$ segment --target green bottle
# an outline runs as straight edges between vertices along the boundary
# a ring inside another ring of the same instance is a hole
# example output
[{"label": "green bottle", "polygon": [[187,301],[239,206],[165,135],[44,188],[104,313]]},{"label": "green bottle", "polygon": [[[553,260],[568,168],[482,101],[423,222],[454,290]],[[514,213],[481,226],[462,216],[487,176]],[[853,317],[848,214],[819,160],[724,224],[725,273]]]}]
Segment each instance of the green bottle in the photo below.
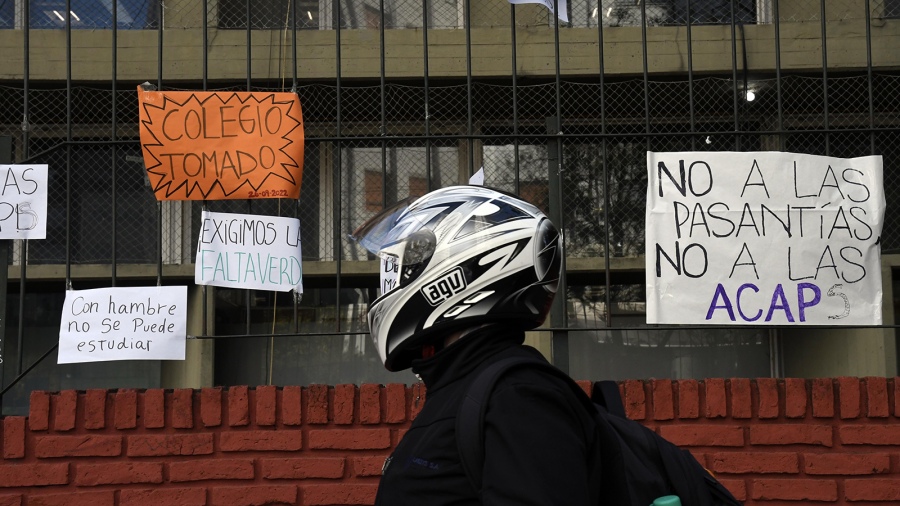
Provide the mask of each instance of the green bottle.
[{"label": "green bottle", "polygon": [[654,500],[651,506],[681,506],[681,502],[679,497],[674,495],[666,495],[658,498]]}]

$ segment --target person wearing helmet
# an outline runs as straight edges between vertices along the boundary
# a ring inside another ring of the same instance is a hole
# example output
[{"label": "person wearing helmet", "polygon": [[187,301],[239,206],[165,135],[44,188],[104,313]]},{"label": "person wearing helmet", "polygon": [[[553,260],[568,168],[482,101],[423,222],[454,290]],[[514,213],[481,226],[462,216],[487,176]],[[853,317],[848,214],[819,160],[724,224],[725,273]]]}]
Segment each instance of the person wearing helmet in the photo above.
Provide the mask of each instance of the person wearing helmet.
[{"label": "person wearing helmet", "polygon": [[557,290],[562,254],[558,230],[538,208],[512,195],[479,186],[459,186],[436,190],[418,199],[403,201],[361,225],[350,237],[395,270],[396,278],[381,281],[389,288],[370,304],[368,314],[369,330],[385,367],[392,372],[410,368],[422,379],[428,392],[423,407],[385,464],[375,502],[376,506],[431,505],[556,505],[577,506],[598,503],[589,484],[596,471],[590,462],[595,422],[563,381],[535,368],[519,367],[502,376],[489,396],[484,423],[484,463],[480,490],[474,489],[462,467],[455,437],[455,420],[467,387],[479,371],[502,358],[520,356],[542,357],[538,351],[523,344],[525,331],[542,325]]}]

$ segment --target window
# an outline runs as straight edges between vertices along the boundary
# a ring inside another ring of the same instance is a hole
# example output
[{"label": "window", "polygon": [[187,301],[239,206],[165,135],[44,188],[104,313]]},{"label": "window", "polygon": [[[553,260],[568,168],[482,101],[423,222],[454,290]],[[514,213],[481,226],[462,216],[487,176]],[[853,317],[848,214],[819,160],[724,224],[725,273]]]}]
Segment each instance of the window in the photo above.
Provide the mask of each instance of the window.
[{"label": "window", "polygon": [[[606,27],[631,26],[640,26],[645,16],[647,26],[678,25],[686,25],[688,18],[688,0],[647,0],[645,4],[638,0],[571,0],[569,4],[571,25],[576,26],[595,26],[599,23]],[[728,0],[690,0],[690,17],[692,25],[713,24],[730,24],[732,14],[732,2]],[[737,0],[734,4],[734,17],[737,23],[757,23],[757,2],[761,8],[768,2],[753,0]]]},{"label": "window", "polygon": [[220,0],[218,4],[218,27],[224,29],[246,29],[248,24],[248,5],[249,7],[250,28],[268,30],[292,28],[295,22],[298,29],[316,29],[319,25],[319,0],[300,0],[296,1],[294,17],[292,17],[290,0],[244,0]]},{"label": "window", "polygon": [[[113,6],[112,0],[71,0],[69,17],[72,29],[105,29],[112,28],[113,18],[112,12]],[[157,18],[157,3],[144,0],[118,0],[116,16],[117,29],[142,29],[158,27]],[[66,0],[34,0],[29,3],[30,27],[37,29],[60,29],[66,27]],[[4,4],[15,4],[18,0],[0,0],[0,19],[6,20],[5,10],[9,9]]]},{"label": "window", "polygon": [[884,0],[884,5],[883,18],[900,18],[900,0]]}]

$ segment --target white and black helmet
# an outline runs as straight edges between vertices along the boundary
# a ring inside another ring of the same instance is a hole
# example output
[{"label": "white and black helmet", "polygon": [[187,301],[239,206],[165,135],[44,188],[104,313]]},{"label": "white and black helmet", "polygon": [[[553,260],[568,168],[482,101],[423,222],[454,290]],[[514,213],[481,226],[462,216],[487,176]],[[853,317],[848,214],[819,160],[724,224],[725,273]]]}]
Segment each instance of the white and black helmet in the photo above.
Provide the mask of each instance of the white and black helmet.
[{"label": "white and black helmet", "polygon": [[412,360],[420,356],[422,346],[453,331],[491,322],[502,322],[521,329],[535,328],[544,321],[557,290],[561,263],[560,237],[552,222],[536,207],[512,195],[480,186],[455,186],[434,191],[414,200],[408,199],[382,212],[358,228],[351,236],[357,243],[389,264],[397,265],[394,288],[386,291],[370,304],[368,315],[369,330],[387,370],[398,371],[410,367]]}]

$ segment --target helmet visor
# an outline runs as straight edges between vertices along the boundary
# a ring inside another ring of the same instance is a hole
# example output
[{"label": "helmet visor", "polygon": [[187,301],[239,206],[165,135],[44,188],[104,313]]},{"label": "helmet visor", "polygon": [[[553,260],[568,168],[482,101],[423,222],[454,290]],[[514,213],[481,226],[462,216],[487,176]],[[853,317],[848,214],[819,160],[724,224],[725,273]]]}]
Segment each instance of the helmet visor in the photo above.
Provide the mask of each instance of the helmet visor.
[{"label": "helmet visor", "polygon": [[382,211],[368,220],[351,233],[349,238],[368,251],[382,258],[393,256],[384,251],[388,247],[398,243],[420,229],[425,223],[409,217],[407,212],[414,198],[407,198]]}]

